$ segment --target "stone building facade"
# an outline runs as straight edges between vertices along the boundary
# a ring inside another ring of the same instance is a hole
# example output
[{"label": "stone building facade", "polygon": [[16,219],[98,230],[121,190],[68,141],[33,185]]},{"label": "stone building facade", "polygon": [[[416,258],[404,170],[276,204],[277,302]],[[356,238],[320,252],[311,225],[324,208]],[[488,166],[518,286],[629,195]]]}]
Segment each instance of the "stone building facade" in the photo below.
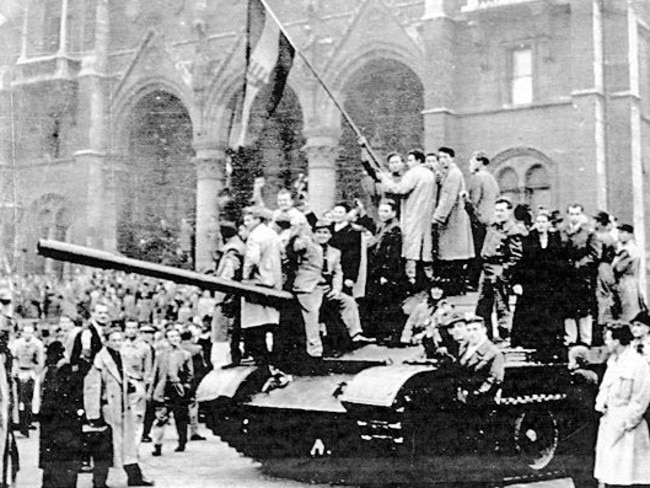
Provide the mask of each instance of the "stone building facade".
[{"label": "stone building facade", "polygon": [[[355,120],[379,155],[420,146],[430,151],[443,144],[456,148],[462,168],[472,151],[482,149],[492,157],[491,168],[505,192],[518,201],[557,209],[579,200],[589,213],[604,208],[637,227],[637,239],[644,245],[649,199],[645,198],[650,150],[650,3],[637,0],[268,0],[296,46],[306,55]],[[132,254],[162,227],[183,249],[194,248],[197,269],[209,265],[217,242],[219,193],[227,182],[227,149],[231,132],[237,128],[236,108],[240,102],[244,71],[246,2],[191,0],[32,0],[0,26],[0,38],[6,49],[0,55],[0,167],[2,191],[2,240],[8,259],[30,272],[52,269],[33,254],[34,241],[41,236]],[[256,163],[250,168],[236,168],[244,181],[263,173],[269,182],[269,194],[292,181],[301,172],[308,173],[311,205],[318,212],[330,207],[337,198],[366,197],[356,138],[301,60],[295,60],[284,99],[269,121],[254,116],[248,142]]]}]

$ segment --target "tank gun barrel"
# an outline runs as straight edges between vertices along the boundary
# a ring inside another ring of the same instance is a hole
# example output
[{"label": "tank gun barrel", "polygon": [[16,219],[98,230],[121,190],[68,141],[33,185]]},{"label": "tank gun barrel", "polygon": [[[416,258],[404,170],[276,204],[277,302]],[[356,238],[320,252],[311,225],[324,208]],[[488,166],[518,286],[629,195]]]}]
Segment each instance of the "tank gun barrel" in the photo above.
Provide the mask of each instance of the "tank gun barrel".
[{"label": "tank gun barrel", "polygon": [[37,243],[37,252],[44,257],[102,269],[111,269],[149,276],[155,278],[172,281],[176,283],[190,285],[209,290],[266,300],[287,300],[292,299],[292,295],[288,292],[225,279],[164,265],[142,261],[87,247],[51,240],[42,240]]}]

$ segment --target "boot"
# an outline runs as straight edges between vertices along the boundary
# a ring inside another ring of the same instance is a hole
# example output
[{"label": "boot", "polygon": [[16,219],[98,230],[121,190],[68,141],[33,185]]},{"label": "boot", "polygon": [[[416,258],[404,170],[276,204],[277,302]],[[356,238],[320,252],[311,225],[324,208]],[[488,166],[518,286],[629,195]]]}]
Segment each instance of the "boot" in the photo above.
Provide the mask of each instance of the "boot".
[{"label": "boot", "polygon": [[93,488],[109,488],[106,484],[107,479],[109,470],[109,464],[105,462],[99,462],[95,461],[93,471]]},{"label": "boot", "polygon": [[175,448],[175,452],[184,452],[185,450],[185,442],[179,442],[179,443],[176,449]]},{"label": "boot", "polygon": [[161,449],[162,451],[162,445],[160,444],[154,444],[154,450],[152,453],[153,456],[161,456],[162,454]]},{"label": "boot", "polygon": [[126,473],[128,478],[127,482],[127,486],[154,486],[153,481],[148,480],[144,479],[140,468],[138,464],[134,463],[135,464],[124,465],[124,469]]}]

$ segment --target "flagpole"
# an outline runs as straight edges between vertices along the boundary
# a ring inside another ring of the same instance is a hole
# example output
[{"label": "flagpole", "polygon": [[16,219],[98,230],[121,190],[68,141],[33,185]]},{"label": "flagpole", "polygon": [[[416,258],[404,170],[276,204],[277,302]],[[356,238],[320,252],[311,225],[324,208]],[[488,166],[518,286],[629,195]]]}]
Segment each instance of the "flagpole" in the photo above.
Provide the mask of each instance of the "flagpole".
[{"label": "flagpole", "polygon": [[282,24],[269,6],[266,0],[259,0],[266,10],[297,53],[309,69],[325,91],[331,100],[343,116],[346,121],[357,137],[361,146],[365,148],[370,156],[374,164],[369,169],[373,169],[376,175],[369,175],[378,181],[378,177],[376,173],[381,171],[379,160],[356,124],[340,102],[329,88],[311,62],[301,50],[297,48]]}]

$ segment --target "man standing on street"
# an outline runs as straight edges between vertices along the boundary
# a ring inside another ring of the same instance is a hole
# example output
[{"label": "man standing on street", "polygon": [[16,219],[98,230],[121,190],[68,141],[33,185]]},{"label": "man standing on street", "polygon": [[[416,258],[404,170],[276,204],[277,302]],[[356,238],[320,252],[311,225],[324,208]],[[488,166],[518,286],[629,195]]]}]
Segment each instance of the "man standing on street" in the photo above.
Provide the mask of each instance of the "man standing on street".
[{"label": "man standing on street", "polygon": [[194,373],[191,356],[188,352],[181,348],[181,335],[175,328],[169,328],[166,333],[166,337],[169,347],[158,352],[152,388],[152,397],[156,407],[156,418],[152,432],[154,447],[153,456],[162,456],[162,444],[165,427],[169,421],[170,415],[174,415],[174,420],[179,439],[176,452],[183,452],[187,443],[189,419],[189,405],[191,401],[191,385]]},{"label": "man standing on street", "polygon": [[14,359],[13,370],[13,376],[17,380],[19,401],[18,403],[20,432],[24,437],[29,437],[29,430],[34,428],[32,425],[32,401],[34,397],[35,387],[38,387],[37,380],[44,366],[45,356],[45,349],[43,344],[39,339],[34,336],[34,326],[31,324],[26,324],[23,328],[21,335],[13,344],[11,347]]},{"label": "man standing on street", "polygon": [[144,420],[146,409],[146,395],[147,379],[152,376],[153,364],[153,357],[152,348],[146,343],[138,338],[138,322],[133,320],[126,320],[124,332],[125,340],[121,352],[124,359],[124,364],[127,376],[134,387],[135,391],[129,393],[130,401],[133,406],[134,416],[136,428],[136,440],[141,440],[144,427]]},{"label": "man standing on street", "polygon": [[144,479],[138,463],[134,405],[131,400],[136,388],[129,379],[124,364],[124,358],[120,353],[124,340],[123,334],[118,328],[108,332],[106,344],[95,356],[93,364],[84,381],[84,407],[90,427],[98,430],[105,426],[109,427],[112,440],[112,454],[94,452],[93,488],[106,488],[109,466],[123,467],[128,477],[127,486],[153,486],[154,482]]}]

